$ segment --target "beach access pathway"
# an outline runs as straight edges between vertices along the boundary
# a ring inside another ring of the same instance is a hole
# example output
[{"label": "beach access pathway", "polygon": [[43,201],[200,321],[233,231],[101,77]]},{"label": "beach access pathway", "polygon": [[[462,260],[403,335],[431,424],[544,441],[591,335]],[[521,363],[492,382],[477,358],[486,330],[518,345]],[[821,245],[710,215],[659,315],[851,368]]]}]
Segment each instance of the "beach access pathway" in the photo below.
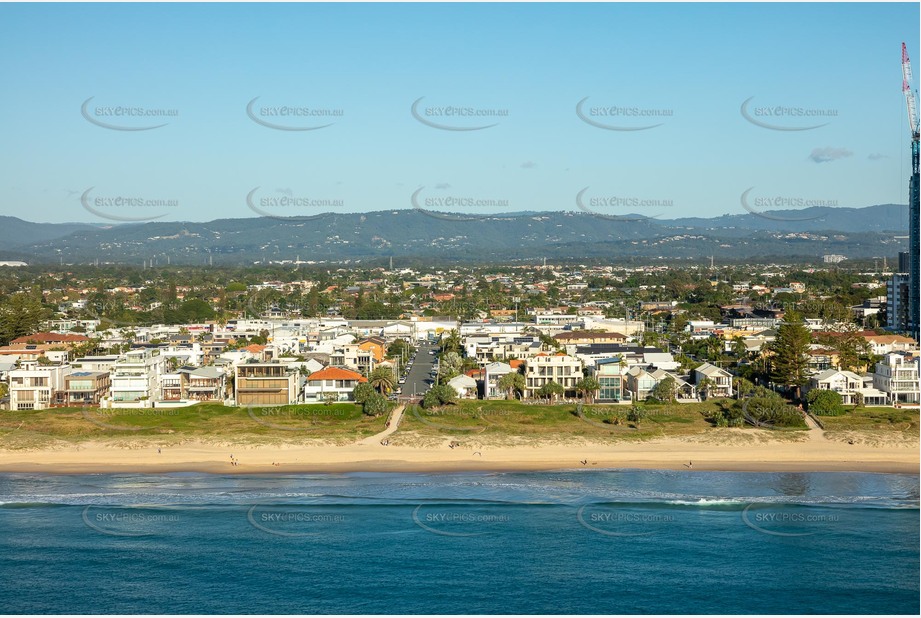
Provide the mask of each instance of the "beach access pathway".
[{"label": "beach access pathway", "polygon": [[359,441],[358,444],[364,444],[377,445],[397,431],[402,420],[406,404],[402,404],[393,409],[388,420],[388,425],[384,431]]},{"label": "beach access pathway", "polygon": [[813,441],[818,440],[826,440],[825,432],[823,427],[818,422],[810,413],[803,412],[803,417],[806,424],[809,429],[809,440]]}]

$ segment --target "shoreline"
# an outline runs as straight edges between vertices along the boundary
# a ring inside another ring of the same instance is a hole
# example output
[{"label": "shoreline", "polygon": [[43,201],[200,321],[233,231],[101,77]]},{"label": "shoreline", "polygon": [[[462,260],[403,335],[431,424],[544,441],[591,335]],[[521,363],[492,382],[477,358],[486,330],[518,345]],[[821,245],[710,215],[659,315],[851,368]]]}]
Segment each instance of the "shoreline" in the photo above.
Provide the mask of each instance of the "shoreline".
[{"label": "shoreline", "polygon": [[[363,463],[292,466],[264,470],[254,466],[247,470],[226,469],[221,463],[203,463],[192,466],[172,466],[168,465],[124,467],[75,465],[71,466],[13,465],[0,466],[0,474],[40,474],[55,476],[104,474],[109,475],[126,474],[156,475],[177,473],[246,476],[286,475],[299,474],[401,473],[410,474],[496,473],[533,472],[558,472],[584,470],[609,471],[642,470],[679,471],[687,468],[658,463],[638,462],[628,465],[602,465],[576,468],[555,463],[535,464],[528,462],[511,462],[501,465],[461,466],[429,464],[423,465],[406,462],[387,462],[381,465],[363,466]],[[688,472],[735,472],[800,473],[823,472],[921,475],[918,466],[910,463],[868,462],[785,463],[781,464],[765,463],[728,462],[715,465],[696,465]]]},{"label": "shoreline", "polygon": [[[201,443],[163,446],[160,453],[156,444],[133,448],[93,442],[80,443],[64,449],[0,450],[0,473],[83,474],[127,474],[200,473],[235,475],[386,472],[397,473],[511,472],[589,469],[638,469],[759,472],[866,472],[920,475],[919,448],[916,444],[877,445],[831,441],[823,438],[794,442],[733,440],[725,443],[669,438],[633,443],[606,443],[562,444],[548,441],[524,446],[492,446],[488,443],[454,448],[448,446],[420,447],[359,443],[341,446],[288,444],[274,446],[238,444],[232,446]],[[231,453],[239,464],[230,465]]]}]

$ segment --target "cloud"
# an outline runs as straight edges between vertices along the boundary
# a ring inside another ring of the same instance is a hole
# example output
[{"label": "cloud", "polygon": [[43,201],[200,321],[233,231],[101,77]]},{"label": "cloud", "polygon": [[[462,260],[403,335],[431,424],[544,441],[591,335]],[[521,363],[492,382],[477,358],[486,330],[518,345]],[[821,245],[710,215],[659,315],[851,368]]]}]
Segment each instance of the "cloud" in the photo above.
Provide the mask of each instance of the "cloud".
[{"label": "cloud", "polygon": [[874,161],[884,159],[888,159],[889,157],[890,156],[880,153],[870,153],[867,158]]},{"label": "cloud", "polygon": [[290,188],[277,188],[276,191],[277,192],[281,194],[285,195],[289,197],[293,197],[293,190]]},{"label": "cloud", "polygon": [[825,163],[852,156],[854,154],[845,148],[824,147],[826,148],[815,148],[808,157],[816,163]]},{"label": "cloud", "polygon": [[531,169],[536,167],[537,165],[535,162],[531,161],[527,161],[521,164],[521,168],[526,169]]},{"label": "cloud", "polygon": [[439,183],[435,185],[435,189],[442,190],[446,190],[451,188],[451,185],[448,183]]}]

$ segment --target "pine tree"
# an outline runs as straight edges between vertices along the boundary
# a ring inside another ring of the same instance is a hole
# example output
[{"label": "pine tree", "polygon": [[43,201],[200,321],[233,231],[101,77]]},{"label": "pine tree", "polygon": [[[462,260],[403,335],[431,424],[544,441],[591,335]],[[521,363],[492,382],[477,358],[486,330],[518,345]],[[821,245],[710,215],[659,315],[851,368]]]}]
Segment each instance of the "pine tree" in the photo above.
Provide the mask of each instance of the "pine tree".
[{"label": "pine tree", "polygon": [[0,345],[6,345],[13,339],[35,333],[40,329],[42,323],[50,313],[46,308],[42,306],[40,296],[23,292],[11,295],[0,303]]},{"label": "pine tree", "polygon": [[798,392],[799,387],[807,381],[808,357],[809,345],[811,341],[811,334],[800,315],[792,311],[786,314],[778,330],[775,340],[769,348],[773,353],[771,360],[771,379],[775,382],[782,385],[792,387]]}]

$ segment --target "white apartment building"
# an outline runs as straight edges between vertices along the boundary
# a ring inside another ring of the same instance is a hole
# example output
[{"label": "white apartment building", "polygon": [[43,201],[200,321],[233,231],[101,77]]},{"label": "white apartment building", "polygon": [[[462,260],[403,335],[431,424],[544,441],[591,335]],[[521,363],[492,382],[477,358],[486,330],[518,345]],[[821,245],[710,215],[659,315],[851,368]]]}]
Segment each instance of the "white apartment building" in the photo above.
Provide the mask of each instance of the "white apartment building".
[{"label": "white apartment building", "polygon": [[119,361],[114,364],[111,370],[111,401],[116,404],[125,403],[136,403],[157,398],[160,390],[160,378],[165,372],[165,360],[156,349],[138,349],[129,351],[120,357]]},{"label": "white apartment building", "polygon": [[865,405],[885,405],[886,394],[879,389],[867,387],[864,378],[852,372],[833,369],[830,369],[810,377],[806,393],[813,389],[830,390],[840,393],[844,405],[855,405],[857,393],[863,396]]},{"label": "white apartment building", "polygon": [[582,362],[577,358],[561,353],[550,356],[543,353],[535,356],[527,361],[525,375],[525,398],[537,398],[536,392],[547,383],[552,381],[562,385],[565,390],[564,396],[570,397],[576,395],[575,387],[577,383],[583,379]]},{"label": "white apartment building", "polygon": [[896,353],[890,353],[885,356],[883,360],[877,363],[873,377],[873,384],[875,389],[887,393],[890,405],[903,404],[918,404],[921,400],[919,396],[919,364],[921,357],[912,357]]},{"label": "white apartment building", "polygon": [[54,399],[54,393],[64,389],[64,377],[72,371],[71,366],[57,365],[40,366],[35,362],[28,362],[18,369],[14,369],[9,372],[10,398],[10,410],[42,410],[48,408]]},{"label": "white apartment building", "polygon": [[488,363],[484,368],[484,397],[487,399],[501,399],[507,397],[507,392],[499,387],[499,381],[504,376],[515,371],[509,364],[501,362]]},{"label": "white apartment building", "polygon": [[370,374],[376,365],[376,361],[372,350],[361,349],[358,344],[348,344],[334,347],[330,353],[330,365],[347,368],[360,374],[365,373]]}]

